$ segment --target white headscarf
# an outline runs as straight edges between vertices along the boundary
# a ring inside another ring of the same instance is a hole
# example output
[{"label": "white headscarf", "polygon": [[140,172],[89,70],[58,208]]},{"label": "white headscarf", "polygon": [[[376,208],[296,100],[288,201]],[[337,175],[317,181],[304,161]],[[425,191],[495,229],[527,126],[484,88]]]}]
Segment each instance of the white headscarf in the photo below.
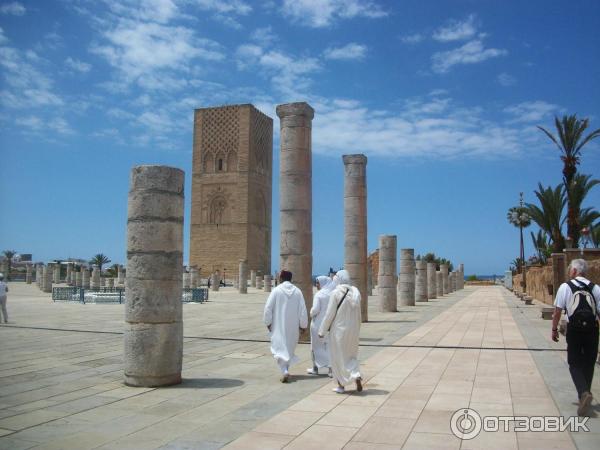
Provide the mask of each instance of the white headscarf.
[{"label": "white headscarf", "polygon": [[350,276],[348,271],[346,270],[339,270],[334,277],[334,282],[336,282],[336,285],[345,284],[350,284]]},{"label": "white headscarf", "polygon": [[331,283],[331,279],[329,277],[325,276],[318,276],[317,279],[317,283],[318,281],[321,290],[325,289]]}]

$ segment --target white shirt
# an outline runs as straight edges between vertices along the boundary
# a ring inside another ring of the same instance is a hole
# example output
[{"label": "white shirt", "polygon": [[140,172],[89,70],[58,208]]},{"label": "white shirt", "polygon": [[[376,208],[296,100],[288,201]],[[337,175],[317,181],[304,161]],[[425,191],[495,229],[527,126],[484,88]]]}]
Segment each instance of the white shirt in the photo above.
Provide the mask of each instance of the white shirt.
[{"label": "white shirt", "polygon": [[0,297],[5,297],[8,290],[7,284],[3,281],[0,281]]},{"label": "white shirt", "polygon": [[[572,293],[571,289],[567,283],[562,283],[559,288],[555,299],[554,306],[563,310],[566,310],[567,301],[570,297]],[[600,287],[595,284],[592,291],[596,304],[596,309],[597,313],[600,313]],[[582,276],[579,276],[574,279],[576,284],[582,284],[589,285],[590,281]],[[567,322],[569,318],[565,315]]]}]

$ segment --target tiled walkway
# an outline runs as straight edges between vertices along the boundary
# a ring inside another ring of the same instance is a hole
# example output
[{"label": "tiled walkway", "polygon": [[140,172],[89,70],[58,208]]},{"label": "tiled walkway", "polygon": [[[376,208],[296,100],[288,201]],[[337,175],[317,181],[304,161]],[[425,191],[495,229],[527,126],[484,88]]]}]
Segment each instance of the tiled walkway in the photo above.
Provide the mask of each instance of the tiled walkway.
[{"label": "tiled walkway", "polygon": [[[452,435],[449,422],[456,409],[470,407],[482,416],[557,416],[559,411],[530,352],[522,335],[511,311],[518,304],[507,301],[505,291],[498,287],[483,287],[473,291],[465,298],[396,342],[400,347],[386,348],[363,362],[362,368],[366,381],[366,391],[341,395],[331,392],[332,384],[325,386],[231,443],[226,449],[361,449],[487,449],[567,449],[576,448],[569,432],[482,432],[472,440],[461,440]],[[570,383],[567,371],[562,378],[569,389]],[[596,447],[600,447],[600,434],[594,434]]]}]

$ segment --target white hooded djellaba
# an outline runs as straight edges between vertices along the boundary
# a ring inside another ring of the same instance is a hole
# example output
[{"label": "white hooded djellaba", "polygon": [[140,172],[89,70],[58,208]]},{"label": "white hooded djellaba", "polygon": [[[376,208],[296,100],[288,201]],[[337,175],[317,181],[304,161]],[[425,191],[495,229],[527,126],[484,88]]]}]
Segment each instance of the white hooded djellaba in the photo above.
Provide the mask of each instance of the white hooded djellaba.
[{"label": "white hooded djellaba", "polygon": [[[361,321],[361,296],[357,288],[349,285],[349,276],[347,271],[343,270],[337,273],[335,277],[339,283],[331,295],[327,310],[319,331],[319,335],[325,335],[329,329],[329,340],[330,362],[334,377],[342,387],[361,378],[358,359],[359,337]],[[340,302],[346,293],[345,297],[338,309]]]},{"label": "white hooded djellaba", "polygon": [[288,368],[299,361],[298,357],[294,353],[299,337],[299,328],[307,329],[308,323],[308,319],[306,307],[302,293],[298,288],[287,280],[279,285],[272,291],[267,300],[264,311],[264,324],[271,327],[270,335],[271,343],[271,351],[281,369],[282,373],[286,373]]},{"label": "white hooded djellaba", "polygon": [[329,359],[328,340],[328,335],[323,338],[319,337],[319,329],[326,313],[333,284],[332,280],[326,276],[316,277],[321,289],[315,295],[313,301],[313,305],[310,311],[310,315],[312,319],[310,331],[311,339],[311,347],[314,365],[318,368],[329,367],[330,363]]}]

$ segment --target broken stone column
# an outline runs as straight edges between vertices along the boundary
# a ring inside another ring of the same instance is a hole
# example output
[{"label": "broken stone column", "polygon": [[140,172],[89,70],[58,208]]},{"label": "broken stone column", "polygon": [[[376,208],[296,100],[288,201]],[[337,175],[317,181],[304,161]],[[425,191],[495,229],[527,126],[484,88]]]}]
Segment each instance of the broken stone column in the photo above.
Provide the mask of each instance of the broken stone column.
[{"label": "broken stone column", "polygon": [[448,294],[450,292],[449,289],[449,280],[448,265],[446,264],[440,264],[440,271],[442,274],[442,291],[444,295]]},{"label": "broken stone column", "polygon": [[277,114],[280,119],[280,257],[279,268],[293,272],[293,283],[301,290],[308,310],[312,307],[313,290],[312,281],[312,141],[311,134],[314,109],[304,102],[278,105],[276,109]]},{"label": "broken stone column", "polygon": [[80,271],[75,273],[76,277],[76,284],[75,282],[76,287],[81,288],[83,285],[83,269],[80,269]]},{"label": "broken stone column", "polygon": [[270,274],[265,274],[264,277],[264,292],[271,292],[272,284],[272,279]]},{"label": "broken stone column", "polygon": [[415,262],[416,266],[416,273],[415,296],[415,301],[422,302],[428,301],[427,271],[427,265],[426,261],[422,260],[418,260]]},{"label": "broken stone column", "polygon": [[250,273],[250,283],[251,287],[256,288],[256,282],[257,274],[256,270],[251,270]]},{"label": "broken stone column", "polygon": [[94,265],[92,269],[92,272],[90,285],[91,289],[99,289],[100,287],[100,271],[98,266]]},{"label": "broken stone column", "polygon": [[184,271],[182,274],[182,285],[184,289],[189,289],[190,287],[190,275],[189,273]]},{"label": "broken stone column", "polygon": [[166,166],[137,166],[132,169],[128,199],[127,254],[124,354],[124,383],[133,386],[154,387],[181,383],[183,344],[182,297],[184,183],[184,171]]},{"label": "broken stone column", "polygon": [[439,298],[443,296],[443,275],[441,271],[442,270],[436,270],[436,297]]},{"label": "broken stone column", "polygon": [[235,289],[239,289],[239,276],[233,276],[233,288]]},{"label": "broken stone column", "polygon": [[427,287],[428,299],[434,299],[437,297],[436,274],[436,264],[433,262],[427,262]]},{"label": "broken stone column", "polygon": [[28,263],[26,266],[26,284],[31,284],[32,282],[32,265]]},{"label": "broken stone column", "polygon": [[257,289],[262,290],[263,288],[263,282],[264,280],[262,275],[261,272],[257,272],[256,277],[256,287]]},{"label": "broken stone column", "polygon": [[247,261],[245,260],[240,260],[239,265],[239,281],[238,279],[239,287],[239,293],[242,294],[247,294],[248,276]]},{"label": "broken stone column", "polygon": [[461,263],[459,266],[459,270],[458,281],[457,289],[464,289],[464,264]]},{"label": "broken stone column", "polygon": [[53,273],[54,269],[53,264],[47,264],[44,268],[43,292],[48,293],[52,293]]},{"label": "broken stone column", "polygon": [[191,267],[190,270],[190,287],[193,288],[197,288],[198,286],[198,271],[196,267]]},{"label": "broken stone column", "polygon": [[449,275],[449,293],[455,292],[456,274],[455,272],[451,272]]},{"label": "broken stone column", "polygon": [[70,284],[71,282],[71,276],[73,267],[73,263],[70,263],[70,262],[66,264],[66,278],[65,280],[67,284]]},{"label": "broken stone column", "polygon": [[378,284],[378,292],[380,299],[380,310],[383,312],[397,312],[397,280],[396,276],[397,270],[397,237],[394,235],[379,235],[379,261]]},{"label": "broken stone column", "polygon": [[125,273],[122,265],[118,265],[118,270],[117,283],[121,285],[125,283]]},{"label": "broken stone column", "polygon": [[90,273],[88,269],[86,268],[82,268],[82,287],[85,289],[89,289],[90,287]]},{"label": "broken stone column", "polygon": [[60,282],[60,267],[61,267],[59,263],[57,263],[53,265],[53,283],[55,284],[59,284]]},{"label": "broken stone column", "polygon": [[220,277],[218,272],[214,272],[211,276],[211,290],[216,292],[219,291],[220,285]]},{"label": "broken stone column", "polygon": [[110,288],[114,288],[114,278],[110,277],[112,278],[107,278],[106,283],[106,287]]},{"label": "broken stone column", "polygon": [[414,249],[401,249],[400,266],[400,274],[398,287],[399,289],[399,304],[402,306],[415,306],[415,272]]},{"label": "broken stone column", "polygon": [[105,277],[102,277],[101,275],[100,280],[100,287],[105,287],[106,285],[106,281]]},{"label": "broken stone column", "polygon": [[[344,268],[350,273],[351,284],[357,287],[361,295],[361,306],[362,322],[368,322],[367,265],[367,188],[366,175],[367,157],[361,153],[352,155],[343,155],[343,160],[345,173],[344,180],[344,229],[345,233],[344,246]],[[392,303],[385,307],[393,307]]]}]

